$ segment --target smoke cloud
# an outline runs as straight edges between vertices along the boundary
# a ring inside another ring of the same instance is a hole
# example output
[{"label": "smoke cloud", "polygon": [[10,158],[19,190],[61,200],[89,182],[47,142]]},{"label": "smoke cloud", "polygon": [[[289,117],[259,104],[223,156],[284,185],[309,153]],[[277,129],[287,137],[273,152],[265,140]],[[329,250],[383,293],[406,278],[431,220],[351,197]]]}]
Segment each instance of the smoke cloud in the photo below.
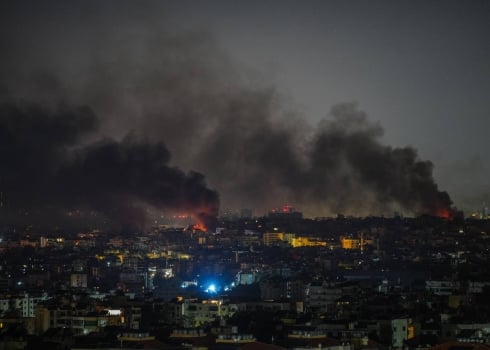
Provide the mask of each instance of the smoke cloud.
[{"label": "smoke cloud", "polygon": [[384,215],[396,211],[410,215],[428,214],[433,215],[447,215],[452,203],[447,193],[439,191],[432,175],[432,162],[419,159],[416,150],[410,147],[394,148],[381,144],[383,129],[378,125],[369,121],[366,114],[353,103],[340,104],[333,107],[329,115],[310,133],[305,132],[306,128],[296,128],[287,124],[287,120],[273,120],[270,116],[269,106],[264,106],[269,101],[263,94],[261,97],[244,104],[224,118],[221,124],[210,137],[201,157],[206,162],[200,165],[208,168],[205,172],[212,179],[222,174],[221,186],[226,189],[225,194],[233,193],[234,198],[246,198],[255,204],[266,203],[270,206],[285,202],[297,204],[310,215],[322,216],[340,213],[355,215]]},{"label": "smoke cloud", "polygon": [[3,160],[0,181],[2,196],[2,211],[4,223],[13,219],[41,226],[61,220],[68,215],[80,215],[81,211],[95,211],[92,215],[102,215],[111,222],[107,227],[120,227],[124,229],[143,229],[147,223],[145,209],[150,206],[162,210],[184,211],[207,225],[213,225],[218,212],[218,193],[207,188],[203,175],[195,172],[185,173],[177,168],[169,166],[170,154],[164,144],[148,142],[129,135],[120,141],[104,139],[88,143],[80,143],[90,134],[95,132],[98,124],[97,118],[90,108],[70,108],[62,106],[52,111],[38,105],[5,102],[0,105],[0,156]]},{"label": "smoke cloud", "polygon": [[[34,23],[44,23],[34,32],[15,19],[19,14],[13,8],[0,33],[0,49],[6,53],[0,68],[0,101],[31,101],[38,107],[23,114],[13,104],[4,104],[2,115],[22,114],[26,127],[39,123],[53,135],[35,143],[41,134],[30,130],[29,143],[14,131],[17,150],[12,153],[7,145],[2,153],[23,154],[24,160],[19,164],[14,155],[9,170],[2,170],[4,185],[21,204],[32,194],[52,188],[46,184],[54,178],[59,185],[69,188],[70,198],[114,217],[143,221],[144,213],[140,202],[157,207],[174,207],[192,211],[199,216],[211,218],[218,212],[218,194],[206,187],[202,173],[211,187],[220,193],[221,210],[251,208],[259,215],[271,208],[288,202],[310,216],[326,216],[340,213],[354,215],[384,215],[399,211],[407,215],[439,215],[450,210],[452,203],[447,193],[439,190],[432,175],[432,162],[420,159],[412,147],[394,148],[382,143],[383,129],[353,103],[343,103],[333,107],[327,116],[315,126],[307,122],[290,101],[267,82],[230,59],[211,36],[204,31],[195,32],[181,31],[167,24],[165,20],[153,21],[154,7],[128,19],[124,13],[135,13],[127,3],[111,13],[111,27],[100,8],[92,13],[89,5],[81,5],[82,9],[64,9],[62,17],[60,6],[35,16]],[[82,110],[58,110],[54,115],[47,113],[60,104],[68,106],[89,106]],[[13,117],[2,117],[2,124],[17,123]],[[74,20],[81,10],[85,17],[83,21]],[[27,177],[31,177],[29,186],[23,187]],[[53,193],[63,193],[58,187]]]}]

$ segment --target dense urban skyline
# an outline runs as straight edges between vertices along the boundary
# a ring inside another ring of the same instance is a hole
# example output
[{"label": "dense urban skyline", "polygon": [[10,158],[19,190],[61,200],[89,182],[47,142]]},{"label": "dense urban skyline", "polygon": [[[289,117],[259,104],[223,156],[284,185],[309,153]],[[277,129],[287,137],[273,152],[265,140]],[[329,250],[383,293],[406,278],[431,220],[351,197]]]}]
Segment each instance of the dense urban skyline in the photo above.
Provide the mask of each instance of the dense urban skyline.
[{"label": "dense urban skyline", "polygon": [[191,213],[209,219],[221,208],[252,208],[263,214],[264,209],[290,202],[312,217],[338,214],[373,215],[392,213],[445,215],[453,206],[469,212],[480,209],[490,193],[487,143],[490,46],[489,3],[482,1],[409,1],[241,2],[124,2],[18,2],[3,3],[0,42],[3,54],[0,75],[3,168],[0,184],[4,206],[60,209],[91,208],[128,221],[142,221],[146,205]]}]

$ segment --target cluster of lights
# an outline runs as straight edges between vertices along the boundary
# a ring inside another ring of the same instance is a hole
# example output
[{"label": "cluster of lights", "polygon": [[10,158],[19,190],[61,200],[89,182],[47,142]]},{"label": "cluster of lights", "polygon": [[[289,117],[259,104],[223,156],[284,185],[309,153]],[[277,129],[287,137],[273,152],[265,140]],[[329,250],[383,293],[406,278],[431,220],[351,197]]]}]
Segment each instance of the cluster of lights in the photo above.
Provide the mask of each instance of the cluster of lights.
[{"label": "cluster of lights", "polygon": [[[208,280],[199,286],[201,290],[208,294],[212,294],[211,295],[219,293],[222,290],[226,292],[231,290],[231,289],[236,286],[234,282],[228,285],[222,285],[218,282],[215,281],[217,280],[211,280],[213,281]],[[191,286],[198,286],[198,284],[196,280],[192,281],[186,281],[181,284],[181,288],[185,289]]]}]

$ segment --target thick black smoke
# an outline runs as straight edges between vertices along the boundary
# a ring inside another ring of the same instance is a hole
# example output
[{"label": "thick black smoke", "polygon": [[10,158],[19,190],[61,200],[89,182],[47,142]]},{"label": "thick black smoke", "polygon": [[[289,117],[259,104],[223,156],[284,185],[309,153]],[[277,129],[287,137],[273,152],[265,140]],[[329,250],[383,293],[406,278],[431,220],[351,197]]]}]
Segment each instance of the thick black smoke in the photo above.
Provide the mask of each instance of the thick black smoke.
[{"label": "thick black smoke", "polygon": [[110,227],[142,229],[146,223],[145,209],[149,206],[163,210],[177,210],[192,214],[208,225],[212,225],[218,211],[218,194],[207,188],[203,176],[194,172],[186,174],[177,168],[169,166],[170,154],[164,144],[141,141],[129,136],[121,141],[106,139],[86,144],[79,143],[96,130],[97,118],[90,108],[76,108],[60,107],[52,110],[32,104],[4,102],[0,105],[0,156],[2,163],[0,174],[0,190],[2,194],[2,219],[4,225],[11,220],[42,226],[50,222],[56,224],[64,217],[83,211],[95,211],[95,215],[105,216],[111,222]]},{"label": "thick black smoke", "polygon": [[59,106],[56,111],[50,111],[38,105],[30,104],[19,104],[3,101],[0,105],[0,157],[2,161],[0,173],[0,190],[3,196],[3,206],[27,212],[31,207],[48,204],[52,195],[56,196],[61,192],[54,189],[56,184],[53,180],[56,176],[58,169],[67,161],[69,148],[78,144],[84,135],[95,129],[98,120],[89,108],[72,109]]},{"label": "thick black smoke", "polygon": [[[112,140],[103,140],[87,147],[77,155],[76,160],[61,171],[63,181],[68,184],[73,182],[79,186],[72,187],[73,197],[93,208],[105,213],[111,213],[115,210],[119,211],[118,219],[122,221],[127,218],[126,211],[132,213],[131,217],[140,210],[140,220],[144,219],[143,207],[138,207],[139,201],[157,208],[185,212],[193,215],[204,224],[212,228],[218,212],[219,204],[217,193],[207,188],[203,175],[196,172],[185,173],[176,167],[169,167],[170,154],[163,143],[154,143],[142,142],[135,140],[129,136],[120,142]],[[143,226],[145,222],[141,221],[139,226]]]},{"label": "thick black smoke", "polygon": [[425,214],[445,215],[452,203],[447,193],[439,191],[432,175],[432,162],[419,160],[416,150],[412,148],[393,148],[380,143],[383,132],[381,127],[368,121],[366,114],[358,109],[356,104],[348,103],[335,106],[328,117],[320,123],[313,133],[305,134],[281,121],[274,121],[271,117],[267,106],[260,105],[265,102],[257,98],[248,104],[241,105],[237,111],[230,111],[229,120],[222,123],[214,132],[202,154],[207,166],[206,174],[213,178],[218,175],[213,169],[219,169],[224,180],[220,185],[228,187],[226,193],[233,191],[237,197],[252,200],[256,205],[263,203],[272,204],[285,201],[297,204],[311,215],[319,216],[337,213],[345,213],[355,215],[380,215],[397,211],[411,215]]},{"label": "thick black smoke", "polygon": [[[358,110],[356,104],[343,104],[334,107],[331,112],[332,119],[323,121],[313,139],[310,152],[310,171],[311,195],[328,198],[330,193],[336,193],[336,199],[332,204],[340,213],[354,209],[367,213],[385,213],[391,210],[396,210],[411,214],[446,215],[450,209],[452,202],[446,192],[439,191],[432,175],[433,163],[419,159],[416,150],[410,147],[394,148],[384,145],[379,141],[384,132],[380,126],[369,122],[365,113]],[[323,175],[328,181],[318,181]]]},{"label": "thick black smoke", "polygon": [[[59,5],[49,10],[30,14],[21,22],[6,18],[0,32],[0,50],[5,54],[0,69],[0,97],[32,100],[44,106],[58,105],[59,101],[72,105],[88,105],[100,118],[100,127],[91,140],[108,137],[114,140],[92,144],[80,154],[70,153],[73,168],[63,169],[65,178],[77,178],[76,172],[85,174],[86,180],[72,196],[77,197],[94,189],[100,196],[84,199],[87,205],[100,205],[100,211],[112,206],[113,201],[128,203],[142,199],[153,205],[205,207],[202,203],[216,203],[216,194],[205,189],[201,175],[185,175],[169,166],[168,154],[159,143],[164,142],[172,155],[172,164],[184,169],[194,169],[205,175],[211,187],[218,189],[223,209],[253,208],[260,215],[269,208],[288,203],[304,211],[306,215],[323,216],[339,213],[358,215],[392,214],[393,210],[408,214],[437,214],[450,209],[451,201],[447,193],[440,191],[432,175],[432,163],[420,159],[413,148],[393,148],[382,143],[383,130],[353,103],[339,104],[317,125],[311,125],[270,85],[232,62],[211,37],[201,32],[178,32],[163,20],[153,21],[155,10],[135,12],[122,5],[110,10],[110,27],[103,8],[82,4],[81,9]],[[175,179],[176,188],[155,181],[160,173]],[[124,137],[129,132],[150,142],[144,145]],[[199,200],[194,203],[181,188],[192,189]],[[78,145],[73,141],[54,151],[64,153],[66,147]],[[119,176],[117,171],[124,168],[137,169]],[[166,202],[164,194],[180,199]],[[38,25],[33,32],[31,20]],[[84,14],[83,20],[77,20],[80,13]],[[218,211],[217,206],[212,206],[212,213]],[[143,173],[152,180],[147,183]],[[130,204],[126,211],[134,212]],[[14,8],[11,13],[22,11]]]}]

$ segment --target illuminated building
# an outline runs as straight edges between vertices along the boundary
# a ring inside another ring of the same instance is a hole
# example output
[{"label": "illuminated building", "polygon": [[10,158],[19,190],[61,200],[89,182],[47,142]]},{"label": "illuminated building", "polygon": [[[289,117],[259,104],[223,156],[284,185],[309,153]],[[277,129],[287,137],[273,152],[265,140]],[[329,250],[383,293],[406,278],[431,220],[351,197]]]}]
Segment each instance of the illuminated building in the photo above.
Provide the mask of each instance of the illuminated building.
[{"label": "illuminated building", "polygon": [[38,296],[36,296],[26,293],[19,295],[14,295],[10,296],[0,299],[0,313],[3,314],[12,309],[17,311],[19,315],[26,318],[35,316],[35,309],[37,304],[48,299],[48,294],[44,293]]},{"label": "illuminated building", "polygon": [[254,270],[250,271],[239,271],[236,275],[235,279],[236,283],[236,285],[249,285],[254,283],[258,281],[259,277],[259,274]]},{"label": "illuminated building", "polygon": [[361,245],[361,243],[360,239],[353,238],[341,237],[341,245],[342,249],[346,249],[350,250],[355,249],[360,249]]},{"label": "illuminated building", "polygon": [[176,305],[175,310],[175,314],[179,323],[184,327],[197,327],[215,321],[218,317],[225,318],[231,317],[238,309],[238,305],[234,304],[223,303],[223,300],[213,299],[202,300],[192,299],[185,299]]},{"label": "illuminated building", "polygon": [[234,237],[234,238],[239,245],[242,246],[250,247],[252,245],[258,245],[261,243],[260,240],[260,234],[255,232],[247,232],[247,230],[246,230],[244,235],[242,235]]},{"label": "illuminated building", "polygon": [[405,341],[414,337],[414,330],[411,319],[406,317],[400,317],[387,320],[383,320],[379,322],[379,329],[380,339],[385,343],[390,344],[394,348],[402,349]]},{"label": "illuminated building", "polygon": [[291,240],[291,245],[296,248],[297,247],[310,247],[327,246],[327,242],[318,239],[307,237],[296,237]]},{"label": "illuminated building", "polygon": [[35,311],[35,333],[40,334],[44,333],[50,328],[70,328],[75,335],[87,334],[93,332],[97,332],[110,325],[115,326],[120,326],[125,324],[125,318],[121,310],[106,310],[106,312],[95,315],[88,310],[82,309],[76,309],[69,305],[59,305],[55,303],[50,303],[45,305],[41,304],[37,304]]},{"label": "illuminated building", "polygon": [[58,237],[54,238],[41,236],[40,239],[40,247],[43,248],[50,246],[57,246],[61,247],[64,245],[65,239],[62,237]]},{"label": "illuminated building", "polygon": [[252,334],[219,334],[216,340],[216,343],[225,343],[242,344],[253,343],[257,340],[256,339]]},{"label": "illuminated building", "polygon": [[269,233],[264,233],[263,238],[264,245],[269,246],[271,246],[281,242],[284,240],[284,233],[280,232],[267,232]]}]

